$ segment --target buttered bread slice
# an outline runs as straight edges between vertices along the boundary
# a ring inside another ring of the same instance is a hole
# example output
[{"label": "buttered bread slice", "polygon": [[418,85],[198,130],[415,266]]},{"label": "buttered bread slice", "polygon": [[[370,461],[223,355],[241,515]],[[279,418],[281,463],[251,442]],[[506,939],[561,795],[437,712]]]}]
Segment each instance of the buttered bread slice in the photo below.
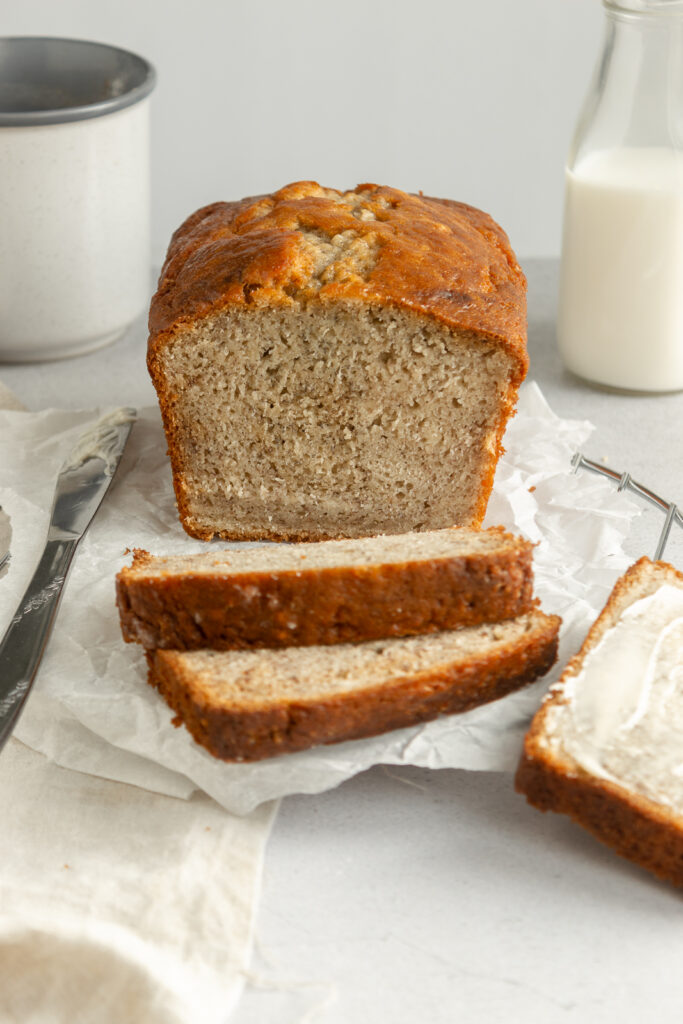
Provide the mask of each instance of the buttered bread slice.
[{"label": "buttered bread slice", "polygon": [[516,786],[536,808],[566,813],[618,853],[676,885],[683,886],[683,575],[666,563],[641,559],[620,579],[577,656],[570,663],[536,715],[528,733],[516,779]]}]

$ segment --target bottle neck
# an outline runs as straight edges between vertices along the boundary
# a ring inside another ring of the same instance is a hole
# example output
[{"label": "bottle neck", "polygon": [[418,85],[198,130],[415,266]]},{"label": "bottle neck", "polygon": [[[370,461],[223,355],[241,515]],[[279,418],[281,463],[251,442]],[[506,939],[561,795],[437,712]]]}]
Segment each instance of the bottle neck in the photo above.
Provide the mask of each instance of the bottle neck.
[{"label": "bottle neck", "polygon": [[630,15],[643,17],[668,19],[675,16],[683,14],[683,0],[602,0],[605,9],[615,14]]},{"label": "bottle neck", "polygon": [[661,147],[683,151],[683,0],[603,0],[606,17],[604,42],[592,85],[585,102],[570,155],[570,165],[576,163],[587,150],[627,147]]}]

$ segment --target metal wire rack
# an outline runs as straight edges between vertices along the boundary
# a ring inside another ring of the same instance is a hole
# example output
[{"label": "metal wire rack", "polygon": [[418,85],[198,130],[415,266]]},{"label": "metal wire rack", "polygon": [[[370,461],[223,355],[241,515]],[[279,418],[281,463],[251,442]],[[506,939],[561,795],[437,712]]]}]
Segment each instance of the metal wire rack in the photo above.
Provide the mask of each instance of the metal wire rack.
[{"label": "metal wire rack", "polygon": [[610,479],[618,484],[618,491],[629,491],[644,499],[665,513],[665,520],[659,537],[654,556],[655,561],[662,557],[674,522],[683,528],[683,513],[677,505],[662,498],[648,488],[634,480],[628,472],[622,473],[588,459],[580,452],[576,452],[572,459],[572,466],[575,473],[582,469]]}]

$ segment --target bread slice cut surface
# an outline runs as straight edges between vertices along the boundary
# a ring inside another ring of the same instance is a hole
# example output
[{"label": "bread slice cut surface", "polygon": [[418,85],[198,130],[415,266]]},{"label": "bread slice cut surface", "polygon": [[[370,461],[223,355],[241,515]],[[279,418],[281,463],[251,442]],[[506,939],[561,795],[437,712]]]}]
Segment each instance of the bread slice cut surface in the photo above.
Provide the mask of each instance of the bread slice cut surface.
[{"label": "bread slice cut surface", "polygon": [[508,694],[543,674],[555,662],[559,619],[535,610],[506,622],[469,627],[424,636],[328,646],[240,652],[192,651],[149,651],[150,682],[158,688],[197,741],[216,756],[228,760],[254,760],[321,744],[368,736],[468,709]]},{"label": "bread slice cut surface", "polygon": [[463,625],[513,618],[533,607],[532,545],[497,528],[479,531],[464,528],[349,540],[216,551],[186,556],[155,557],[141,551],[135,552],[132,566],[122,569],[117,578],[117,596],[124,637],[150,648],[197,649],[239,649],[326,644],[441,631]]}]

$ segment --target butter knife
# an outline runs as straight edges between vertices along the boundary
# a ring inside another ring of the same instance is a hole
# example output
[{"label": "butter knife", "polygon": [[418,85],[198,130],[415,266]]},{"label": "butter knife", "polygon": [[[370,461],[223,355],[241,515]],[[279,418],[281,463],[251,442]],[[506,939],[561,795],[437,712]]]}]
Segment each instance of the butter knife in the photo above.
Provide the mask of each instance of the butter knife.
[{"label": "butter knife", "polygon": [[112,481],[136,416],[136,409],[122,407],[107,415],[81,436],[59,472],[45,547],[35,572],[0,644],[0,751],[12,732],[32,686],[54,622],[63,586],[77,546],[90,524]]},{"label": "butter knife", "polygon": [[0,579],[4,576],[8,570],[10,557],[11,527],[9,518],[0,506]]}]

